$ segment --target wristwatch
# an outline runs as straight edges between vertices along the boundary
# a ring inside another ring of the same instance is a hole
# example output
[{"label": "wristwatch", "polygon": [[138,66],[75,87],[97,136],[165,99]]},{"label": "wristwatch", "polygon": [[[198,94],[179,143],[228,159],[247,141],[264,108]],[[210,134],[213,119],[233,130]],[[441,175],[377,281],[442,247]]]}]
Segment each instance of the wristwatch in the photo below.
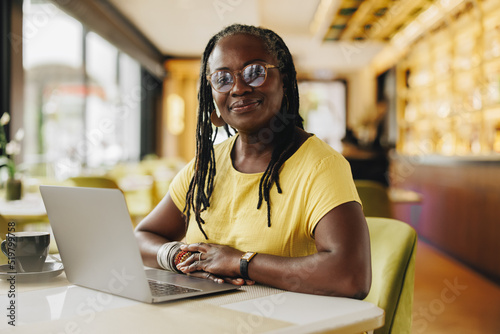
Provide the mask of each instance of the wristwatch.
[{"label": "wristwatch", "polygon": [[255,252],[247,252],[241,257],[240,262],[240,271],[241,277],[245,279],[250,280],[249,276],[248,275],[248,264],[257,253]]}]

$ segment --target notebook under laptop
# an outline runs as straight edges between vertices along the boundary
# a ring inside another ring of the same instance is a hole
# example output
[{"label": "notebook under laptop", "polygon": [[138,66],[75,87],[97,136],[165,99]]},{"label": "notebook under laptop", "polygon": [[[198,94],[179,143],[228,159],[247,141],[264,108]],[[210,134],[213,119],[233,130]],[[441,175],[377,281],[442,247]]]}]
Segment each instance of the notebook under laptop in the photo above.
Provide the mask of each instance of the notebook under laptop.
[{"label": "notebook under laptop", "polygon": [[[154,303],[237,289],[238,287],[231,284],[218,284],[213,281],[155,269],[145,269],[142,260],[124,197],[121,191],[117,189],[49,186],[39,186],[68,280],[73,284],[148,303]],[[151,289],[151,282],[155,285],[166,285],[171,290],[168,294],[158,296]]]}]

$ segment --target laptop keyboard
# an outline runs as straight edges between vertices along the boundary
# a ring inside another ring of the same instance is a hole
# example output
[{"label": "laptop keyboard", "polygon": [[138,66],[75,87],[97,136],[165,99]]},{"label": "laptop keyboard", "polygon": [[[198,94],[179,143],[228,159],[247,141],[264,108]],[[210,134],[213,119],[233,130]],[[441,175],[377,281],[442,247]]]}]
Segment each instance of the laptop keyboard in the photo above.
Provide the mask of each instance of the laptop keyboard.
[{"label": "laptop keyboard", "polygon": [[172,295],[176,295],[185,293],[201,291],[202,290],[184,287],[169,283],[153,280],[148,280],[151,290],[152,295],[155,297],[159,297]]}]

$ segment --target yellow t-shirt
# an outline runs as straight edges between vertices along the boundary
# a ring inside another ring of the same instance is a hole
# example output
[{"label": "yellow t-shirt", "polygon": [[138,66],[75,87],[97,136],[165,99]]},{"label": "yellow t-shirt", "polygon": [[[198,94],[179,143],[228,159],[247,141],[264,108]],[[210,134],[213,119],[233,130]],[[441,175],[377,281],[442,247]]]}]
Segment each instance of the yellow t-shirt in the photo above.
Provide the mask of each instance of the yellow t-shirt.
[{"label": "yellow t-shirt", "polygon": [[[196,222],[193,213],[188,226],[186,238],[187,243],[205,242],[227,245],[242,251],[251,251],[289,257],[306,256],[317,252],[313,233],[316,225],[323,216],[338,205],[351,201],[360,202],[353,180],[349,164],[343,156],[315,136],[309,137],[295,153],[283,164],[280,174],[280,182],[282,193],[278,193],[275,184],[270,190],[271,215],[271,226],[267,227],[267,206],[265,200],[257,210],[259,185],[263,173],[247,174],[239,172],[233,167],[230,154],[237,135],[215,146],[216,172],[213,191],[210,201],[210,207],[201,214],[205,222],[202,226],[209,239],[205,239]],[[194,159],[175,177],[170,187],[170,195],[179,210],[184,210],[186,196],[193,173]]]}]

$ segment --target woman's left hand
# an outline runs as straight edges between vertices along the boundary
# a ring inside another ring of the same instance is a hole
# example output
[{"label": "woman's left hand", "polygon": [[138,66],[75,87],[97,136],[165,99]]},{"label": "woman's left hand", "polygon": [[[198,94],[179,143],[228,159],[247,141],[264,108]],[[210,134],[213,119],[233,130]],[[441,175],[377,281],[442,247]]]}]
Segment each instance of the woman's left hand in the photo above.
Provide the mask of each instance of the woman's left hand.
[{"label": "woman's left hand", "polygon": [[244,253],[231,247],[222,245],[205,243],[195,243],[181,246],[181,250],[188,251],[194,253],[187,259],[176,267],[186,274],[197,277],[201,277],[214,280],[219,283],[221,278],[227,283],[236,284],[234,285],[255,284],[250,280],[245,280],[240,277],[239,266],[240,258]]}]

